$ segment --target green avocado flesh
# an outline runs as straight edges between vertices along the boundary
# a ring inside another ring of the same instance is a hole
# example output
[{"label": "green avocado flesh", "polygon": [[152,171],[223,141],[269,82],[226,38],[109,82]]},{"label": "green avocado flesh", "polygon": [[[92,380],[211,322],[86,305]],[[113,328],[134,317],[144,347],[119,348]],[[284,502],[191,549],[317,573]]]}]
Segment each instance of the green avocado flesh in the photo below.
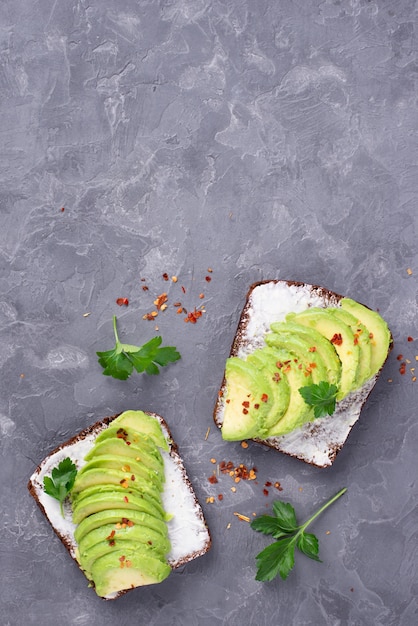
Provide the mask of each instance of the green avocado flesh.
[{"label": "green avocado flesh", "polygon": [[73,523],[80,524],[82,520],[96,512],[111,509],[126,509],[129,516],[129,510],[145,512],[159,517],[164,518],[164,511],[159,502],[147,496],[133,493],[129,494],[118,492],[102,493],[94,493],[89,496],[79,499],[73,506]]},{"label": "green avocado flesh", "polygon": [[168,444],[166,438],[165,438],[158,420],[147,414],[141,411],[126,411],[120,415],[112,422],[112,426],[116,427],[117,426],[124,428],[131,428],[139,433],[149,436],[155,443],[159,447],[164,450],[168,451]]},{"label": "green avocado flesh", "polygon": [[79,472],[81,478],[86,473],[94,469],[112,469],[126,473],[130,476],[131,481],[137,481],[144,480],[148,483],[152,483],[157,488],[161,491],[163,487],[163,483],[165,479],[165,475],[161,470],[157,471],[150,469],[143,464],[129,457],[114,456],[108,455],[100,455],[88,461]]},{"label": "green avocado flesh", "polygon": [[171,569],[166,561],[155,557],[151,550],[139,549],[135,551],[125,549],[116,551],[99,558],[92,564],[91,573],[91,577],[95,583],[96,593],[100,596],[107,596],[114,593],[139,586],[154,584],[162,582],[170,574]]},{"label": "green avocado flesh", "polygon": [[159,450],[155,447],[155,452],[150,452],[146,445],[136,444],[132,443],[128,445],[120,438],[112,437],[102,441],[96,445],[92,451],[86,455],[85,460],[88,461],[101,456],[122,456],[131,458],[136,461],[142,463],[148,468],[160,473],[164,473],[164,464]]},{"label": "green avocado flesh", "polygon": [[73,521],[76,525],[74,536],[77,543],[77,559],[87,578],[93,582],[98,596],[107,596],[142,585],[160,582],[167,577],[171,570],[166,558],[171,548],[168,536],[167,516],[162,501],[162,493],[165,479],[164,462],[159,449],[168,450],[168,444],[158,419],[139,411],[127,411],[111,422],[110,426],[97,436],[93,446],[85,458],[86,463],[78,472],[71,494],[72,501]]},{"label": "green avocado flesh", "polygon": [[248,362],[235,357],[227,359],[225,374],[228,392],[225,401],[225,409],[222,433],[224,439],[249,438],[254,437],[259,432],[266,434],[267,430],[264,425],[264,418],[268,413],[272,405],[272,400],[269,382],[262,373]]},{"label": "green avocado flesh", "polygon": [[375,375],[382,367],[387,357],[391,344],[392,339],[390,331],[384,319],[376,312],[369,309],[363,305],[347,298],[344,298],[339,302],[342,309],[350,313],[363,324],[368,329],[371,347],[371,363],[370,376]]},{"label": "green avocado flesh", "polygon": [[[226,364],[223,391],[223,422],[221,426],[223,438],[229,440],[252,438],[261,440],[286,434],[314,419],[313,408],[306,403],[299,391],[301,387],[326,383],[337,386],[337,402],[361,386],[383,367],[391,345],[391,334],[385,322],[379,314],[348,298],[342,298],[338,306],[325,308],[313,307],[298,313],[289,313],[284,321],[271,323],[271,332],[264,335],[265,346],[244,357],[230,357]],[[261,397],[268,398],[261,412],[253,407]]]},{"label": "green avocado flesh", "polygon": [[284,414],[288,407],[290,396],[290,389],[287,377],[280,374],[280,370],[277,366],[277,360],[273,355],[269,355],[265,350],[259,349],[247,357],[247,362],[253,364],[257,369],[261,370],[262,374],[268,379],[271,392],[270,393],[272,401],[271,408],[264,420],[264,425],[266,429],[271,428]]},{"label": "green avocado flesh", "polygon": [[287,379],[290,387],[290,394],[289,403],[286,411],[282,417],[269,430],[267,436],[270,437],[282,435],[290,432],[312,418],[313,412],[311,408],[306,404],[298,390],[302,387],[312,383],[312,375],[303,368],[300,368],[301,363],[295,354],[279,348],[271,348],[265,348],[267,353],[273,354],[275,359],[281,366],[280,370]]},{"label": "green avocado flesh", "polygon": [[160,554],[164,555],[168,554],[171,548],[170,542],[167,536],[160,533],[155,529],[145,526],[121,524],[111,524],[102,525],[86,534],[79,542],[77,558],[80,561],[87,552],[91,555],[91,550],[97,545],[101,545],[105,542],[110,543],[110,547],[117,547],[130,546],[134,542],[141,544],[146,543]]},{"label": "green avocado flesh", "polygon": [[314,307],[298,314],[292,314],[285,318],[296,322],[309,328],[313,328],[319,332],[329,341],[333,344],[341,362],[342,368],[338,395],[336,399],[340,400],[357,387],[357,373],[359,365],[360,351],[359,347],[355,342],[354,334],[351,328],[345,323],[334,316],[326,309]]},{"label": "green avocado flesh", "polygon": [[[317,354],[322,360],[327,369],[327,379],[329,383],[338,385],[341,377],[341,362],[337,354],[333,345],[320,333],[313,328],[309,328],[299,324],[288,322],[276,322],[271,325],[271,330],[275,333],[280,334],[284,333],[302,338],[309,343],[309,348],[310,354]],[[269,346],[269,339],[270,335],[266,335],[265,341]]]}]

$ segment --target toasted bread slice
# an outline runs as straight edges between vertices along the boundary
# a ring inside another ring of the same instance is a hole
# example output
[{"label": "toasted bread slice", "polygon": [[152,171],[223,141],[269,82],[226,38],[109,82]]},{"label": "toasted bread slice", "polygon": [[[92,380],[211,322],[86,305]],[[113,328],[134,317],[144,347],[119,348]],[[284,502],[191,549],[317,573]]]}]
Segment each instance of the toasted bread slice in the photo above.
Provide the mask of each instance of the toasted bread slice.
[{"label": "toasted bread slice", "polygon": [[[171,519],[168,523],[168,536],[171,546],[167,559],[168,564],[173,570],[206,553],[211,545],[211,537],[202,510],[186,472],[182,459],[179,455],[177,446],[173,441],[168,425],[163,418],[156,414],[147,412],[147,414],[159,422],[168,446],[168,451],[161,451],[164,463],[165,479],[162,499],[165,511]],[[97,422],[54,450],[42,461],[29,480],[28,489],[58,536],[66,547],[73,559],[77,561],[77,543],[74,536],[76,526],[72,521],[72,509],[70,501],[64,502],[64,518],[61,513],[58,501],[46,494],[43,487],[43,480],[64,458],[69,457],[79,469],[87,462],[83,459],[91,449],[97,436],[112,424],[119,415],[114,415]],[[115,599],[131,589],[110,593],[104,599]]]},{"label": "toasted bread slice", "polygon": [[[312,307],[326,308],[331,307],[339,307],[343,296],[318,286],[293,281],[271,280],[253,284],[249,290],[230,352],[230,357],[245,358],[256,350],[265,346],[265,337],[271,330],[271,324],[285,321],[287,316],[292,313],[301,313]],[[344,444],[353,426],[359,418],[361,410],[377,379],[383,366],[383,362],[381,368],[376,372],[357,389],[351,392],[339,402],[333,415],[315,419],[288,433],[280,436],[254,440],[312,465],[323,468],[331,465]],[[214,411],[214,420],[218,428],[222,427],[227,395],[227,384],[224,376]],[[392,336],[387,328],[388,344],[387,357],[393,345]]]}]

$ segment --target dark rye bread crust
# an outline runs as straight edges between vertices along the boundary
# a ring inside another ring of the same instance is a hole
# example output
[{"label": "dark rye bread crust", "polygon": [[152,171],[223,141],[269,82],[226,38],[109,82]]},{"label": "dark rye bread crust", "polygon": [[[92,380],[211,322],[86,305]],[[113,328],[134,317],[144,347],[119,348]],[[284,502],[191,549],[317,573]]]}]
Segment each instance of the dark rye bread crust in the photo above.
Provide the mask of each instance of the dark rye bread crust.
[{"label": "dark rye bread crust", "polygon": [[[304,288],[308,287],[311,294],[321,298],[323,307],[337,306],[344,296],[318,285],[310,285],[298,281],[273,279],[261,281],[251,284],[247,292],[245,302],[231,347],[229,357],[238,356],[239,350],[248,343],[245,338],[246,329],[250,320],[251,298],[254,289],[262,285],[280,283],[289,287]],[[303,453],[289,452],[280,443],[286,435],[269,440],[252,439],[256,442],[317,467],[324,468],[330,466],[334,461],[338,453],[342,449],[344,442],[334,442],[330,436],[327,443],[328,459],[326,463],[317,463],[305,457]],[[225,371],[222,381],[215,406],[213,416],[216,425],[221,429],[223,418],[223,397],[226,385]],[[359,399],[351,394],[349,401],[356,401],[358,405],[358,412],[360,413],[378,378],[385,363],[372,379],[372,384],[361,393],[357,394]],[[311,423],[305,426],[303,439],[314,438],[320,433],[321,429],[320,423]],[[391,335],[386,361],[393,347],[393,339]],[[340,402],[342,409],[347,408],[347,401]]]},{"label": "dark rye bread crust", "polygon": [[[170,565],[172,569],[176,569],[184,565],[198,557],[204,555],[210,548],[212,542],[210,532],[203,514],[203,512],[186,471],[185,467],[179,453],[177,444],[174,441],[170,430],[165,420],[159,415],[152,412],[144,411],[146,414],[156,418],[167,433],[169,438],[169,454],[174,461],[179,471],[181,472],[182,480],[192,496],[196,509],[196,518],[200,521],[207,531],[207,538],[202,549],[186,554],[174,561],[170,561]],[[39,499],[35,483],[32,479],[40,474],[43,465],[47,459],[58,452],[62,451],[69,446],[76,444],[84,440],[90,435],[97,435],[110,425],[121,413],[112,416],[104,418],[79,432],[79,433],[51,451],[44,461],[37,467],[27,485],[29,492],[34,499],[56,534],[64,545],[72,558],[74,558],[72,553],[74,546],[65,535],[61,534],[58,530],[52,523]],[[115,597],[109,599],[115,599],[132,590],[128,589],[118,593]]]}]

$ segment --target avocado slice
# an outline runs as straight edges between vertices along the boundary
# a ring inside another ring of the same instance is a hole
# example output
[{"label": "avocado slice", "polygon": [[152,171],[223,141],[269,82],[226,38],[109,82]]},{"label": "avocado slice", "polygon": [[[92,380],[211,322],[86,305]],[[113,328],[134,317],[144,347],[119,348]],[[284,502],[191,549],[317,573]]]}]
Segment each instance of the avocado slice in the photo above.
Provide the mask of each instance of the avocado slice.
[{"label": "avocado slice", "polygon": [[[144,547],[154,556],[159,559],[164,559],[172,547],[167,535],[162,535],[153,529],[143,526],[135,525],[131,527],[125,525],[125,528],[119,528],[114,525],[110,524],[99,527],[109,529],[107,535],[103,535],[103,529],[101,533],[102,539],[97,541],[96,529],[85,535],[78,548],[77,559],[84,571],[89,575],[94,562],[99,558],[118,549],[123,550],[135,550]],[[127,529],[131,532],[126,533]]]},{"label": "avocado slice", "polygon": [[132,491],[138,491],[141,493],[148,492],[155,493],[155,487],[154,483],[147,483],[143,481],[132,480],[132,474],[124,471],[102,467],[84,470],[85,465],[77,475],[76,480],[72,489],[72,500],[77,499],[84,490],[99,485],[112,485],[125,488],[127,492]]},{"label": "avocado slice", "polygon": [[271,330],[275,333],[284,333],[299,336],[309,342],[309,351],[320,356],[327,369],[327,376],[326,380],[331,384],[339,385],[341,374],[341,362],[334,347],[323,335],[313,328],[307,327],[300,324],[287,322],[276,322],[271,324]]},{"label": "avocado slice", "polygon": [[360,352],[358,369],[356,377],[356,384],[357,388],[361,386],[367,380],[371,377],[371,345],[368,328],[350,313],[340,308],[332,308],[327,309],[331,314],[340,319],[350,327],[354,334],[354,341],[358,344]]},{"label": "avocado slice", "polygon": [[149,436],[154,441],[157,446],[166,451],[169,449],[167,441],[161,429],[160,422],[155,418],[141,411],[137,411],[129,410],[119,415],[112,423],[113,427],[131,428],[138,432]]},{"label": "avocado slice", "polygon": [[160,492],[152,490],[147,486],[136,485],[137,489],[126,488],[119,484],[106,483],[102,484],[94,484],[77,493],[71,492],[72,508],[73,510],[80,505],[80,502],[86,498],[90,498],[93,494],[106,494],[109,496],[118,494],[119,497],[124,498],[126,495],[128,498],[132,495],[140,498],[145,497],[152,501],[153,505],[161,510],[161,517],[166,516],[162,505]]},{"label": "avocado slice", "polygon": [[223,439],[232,441],[257,436],[263,436],[267,430],[264,425],[264,419],[269,412],[273,403],[269,384],[263,373],[250,363],[238,357],[229,357],[226,362],[225,374],[226,386],[224,419],[221,430]]},{"label": "avocado slice", "polygon": [[354,333],[348,325],[331,314],[328,309],[324,309],[313,307],[300,313],[291,313],[285,319],[315,329],[333,344],[341,362],[342,368],[338,395],[336,400],[340,400],[357,387],[357,373],[359,365],[360,351],[359,347],[355,341]]},{"label": "avocado slice", "polygon": [[162,505],[158,503],[155,506],[155,500],[146,496],[146,494],[128,494],[118,491],[104,493],[99,490],[85,497],[80,498],[73,507],[73,516],[72,514],[73,523],[78,524],[85,518],[97,512],[109,509],[126,509],[126,515],[129,516],[129,511],[134,510],[149,513],[165,520],[165,515]]},{"label": "avocado slice", "polygon": [[307,385],[312,384],[312,375],[299,368],[299,361],[293,353],[280,348],[267,347],[263,350],[273,355],[275,361],[283,365],[280,369],[283,375],[287,377],[290,389],[290,397],[288,407],[283,416],[267,431],[267,438],[282,435],[292,431],[311,419],[313,416],[313,409],[306,404],[299,392],[299,388]]},{"label": "avocado slice", "polygon": [[89,453],[85,456],[85,460],[88,461],[99,456],[114,456],[119,455],[127,458],[131,458],[137,462],[141,462],[147,467],[160,473],[164,471],[164,462],[157,448],[155,448],[155,453],[150,453],[147,447],[140,444],[136,444],[132,443],[128,446],[121,438],[111,437],[102,441],[93,447]]},{"label": "avocado slice", "polygon": [[156,515],[149,513],[134,511],[128,511],[122,508],[116,508],[97,512],[87,517],[76,527],[74,535],[77,543],[79,544],[81,539],[89,532],[105,524],[124,524],[123,520],[126,519],[135,524],[143,525],[156,530],[163,535],[167,535],[167,524]]},{"label": "avocado slice", "polygon": [[391,345],[392,339],[390,331],[384,319],[376,312],[357,302],[348,298],[341,298],[340,305],[342,309],[350,313],[369,329],[369,335],[371,346],[371,363],[370,376],[375,375],[382,367],[387,357]]},{"label": "avocado slice", "polygon": [[151,550],[142,549],[136,551],[128,550],[118,550],[99,558],[93,563],[91,575],[95,583],[95,588],[96,592],[99,596],[104,597],[134,587],[159,583],[169,576],[171,568],[166,562],[155,557]]},{"label": "avocado slice", "polygon": [[148,435],[140,432],[130,427],[113,426],[113,421],[110,426],[98,434],[95,440],[95,447],[100,443],[109,439],[116,438],[124,442],[127,447],[134,445],[139,445],[147,450],[149,454],[157,455],[157,457],[161,456],[159,449],[152,438]]},{"label": "avocado slice", "polygon": [[105,524],[87,533],[79,542],[78,547],[77,560],[79,561],[83,554],[88,552],[97,545],[106,542],[114,542],[113,547],[132,547],[134,542],[145,543],[164,556],[170,552],[171,546],[168,536],[160,533],[155,529],[147,526],[141,526],[137,524],[132,526],[124,525],[117,529],[116,524],[110,524]]},{"label": "avocado slice", "polygon": [[268,346],[275,348],[281,348],[293,353],[297,358],[299,362],[299,368],[306,372],[311,373],[313,383],[318,383],[322,381],[329,382],[328,375],[328,371],[324,363],[322,357],[315,351],[310,353],[311,344],[308,340],[301,336],[287,333],[274,332],[265,336],[265,341]]},{"label": "avocado slice", "polygon": [[[132,482],[139,481],[143,481],[153,485],[155,489],[162,491],[165,478],[164,472],[154,470],[147,468],[144,464],[140,463],[129,457],[104,455],[95,457],[84,465],[77,474],[77,478],[81,479],[85,473],[93,469],[98,469],[102,468],[118,470],[127,474]],[[76,491],[79,490],[76,486]]]},{"label": "avocado slice", "polygon": [[262,372],[269,384],[270,388],[269,398],[271,394],[272,404],[270,410],[264,419],[264,427],[268,429],[274,425],[284,414],[288,407],[290,396],[290,389],[288,381],[286,377],[280,374],[280,371],[277,366],[274,357],[263,349],[258,349],[247,357],[247,362],[253,365]]}]

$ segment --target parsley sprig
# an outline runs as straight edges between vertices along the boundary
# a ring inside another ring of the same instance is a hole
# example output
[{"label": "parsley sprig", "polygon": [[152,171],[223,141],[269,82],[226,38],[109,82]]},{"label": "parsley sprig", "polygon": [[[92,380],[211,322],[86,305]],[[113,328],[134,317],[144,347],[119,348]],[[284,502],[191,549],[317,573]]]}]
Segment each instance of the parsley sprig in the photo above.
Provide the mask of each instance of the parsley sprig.
[{"label": "parsley sprig", "polygon": [[51,477],[45,476],[43,481],[44,489],[46,493],[60,502],[60,510],[63,517],[64,517],[63,503],[73,487],[77,473],[77,469],[75,465],[68,456],[65,459],[61,461],[57,467],[53,468],[51,473]]},{"label": "parsley sprig", "polygon": [[116,323],[116,316],[113,316],[113,326],[115,338],[115,347],[111,350],[103,352],[97,352],[98,360],[103,369],[103,374],[107,376],[111,376],[117,379],[126,380],[131,374],[134,368],[139,373],[145,372],[151,375],[159,374],[159,366],[163,367],[181,358],[179,353],[176,348],[171,346],[161,347],[162,340],[162,336],[157,336],[141,346],[137,346],[123,343],[119,340]]},{"label": "parsley sprig", "polygon": [[299,388],[299,392],[308,405],[314,408],[314,417],[317,418],[327,415],[331,415],[334,413],[336,404],[336,396],[338,392],[337,386],[324,381],[322,381],[317,384],[312,384]]},{"label": "parsley sprig", "polygon": [[304,554],[310,558],[320,562],[319,555],[319,543],[317,537],[313,534],[304,532],[306,528],[328,507],[345,493],[347,489],[343,488],[303,524],[298,526],[294,509],[291,504],[280,501],[273,502],[273,516],[263,515],[256,518],[252,521],[251,526],[254,530],[274,537],[276,541],[269,545],[256,556],[257,569],[256,580],[261,581],[270,581],[278,575],[285,581],[294,566],[294,556],[296,547]]}]

